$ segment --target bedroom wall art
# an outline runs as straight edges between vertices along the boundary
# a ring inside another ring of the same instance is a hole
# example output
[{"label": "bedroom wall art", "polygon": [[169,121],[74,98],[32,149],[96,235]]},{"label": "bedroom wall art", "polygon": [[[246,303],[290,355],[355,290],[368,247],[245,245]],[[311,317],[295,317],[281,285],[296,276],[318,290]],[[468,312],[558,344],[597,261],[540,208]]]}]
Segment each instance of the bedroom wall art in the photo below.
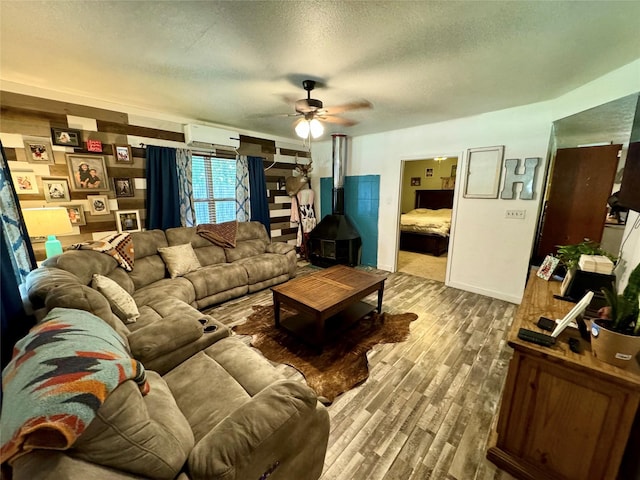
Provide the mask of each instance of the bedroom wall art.
[{"label": "bedroom wall art", "polygon": [[520,163],[520,159],[509,159],[505,160],[505,179],[503,188],[501,194],[501,199],[515,199],[516,193],[516,183],[522,183],[522,189],[518,197],[523,200],[530,200],[534,199],[534,192],[533,190],[538,166],[540,162],[540,157],[535,158],[526,158],[524,163],[526,168],[522,174],[517,173]]},{"label": "bedroom wall art", "polygon": [[464,192],[463,196],[466,198],[498,198],[504,150],[504,145],[499,146],[474,148],[469,149],[467,155]]}]

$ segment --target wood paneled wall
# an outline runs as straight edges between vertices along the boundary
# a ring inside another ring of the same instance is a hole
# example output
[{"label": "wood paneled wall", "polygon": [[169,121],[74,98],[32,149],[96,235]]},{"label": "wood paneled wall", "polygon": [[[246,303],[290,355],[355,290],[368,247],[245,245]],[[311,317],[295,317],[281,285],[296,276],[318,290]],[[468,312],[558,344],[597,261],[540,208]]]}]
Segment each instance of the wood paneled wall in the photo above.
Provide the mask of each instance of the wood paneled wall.
[{"label": "wood paneled wall", "polygon": [[[63,246],[101,238],[117,230],[115,210],[138,210],[144,227],[146,215],[145,149],[140,143],[132,144],[133,164],[116,163],[112,148],[112,144],[128,144],[133,136],[138,143],[141,137],[148,140],[147,144],[154,144],[154,140],[185,143],[183,131],[172,131],[131,124],[127,113],[2,91],[0,95],[0,135],[11,170],[32,170],[36,176],[39,194],[19,194],[21,206],[27,208],[50,206],[83,205],[87,225],[74,227],[74,234],[59,236]],[[305,157],[305,153],[292,150],[282,151],[278,158],[291,159],[291,163],[280,161],[274,163],[275,143],[269,140],[242,136],[240,153],[264,157],[271,222],[271,235],[273,240],[295,243],[297,226],[290,223],[291,200],[284,189],[284,179],[292,174],[295,155]],[[66,154],[77,154],[103,156],[106,164],[110,190],[106,192],[70,192],[70,202],[47,203],[42,187],[42,177],[64,177],[69,180]],[[52,145],[54,164],[29,163],[22,139],[28,137],[38,137],[51,144],[51,127],[71,128],[82,130],[82,145],[75,148]],[[109,199],[110,214],[106,215],[90,215],[87,194],[106,194]],[[136,187],[133,197],[116,197],[112,180],[116,177],[131,177]],[[87,152],[85,142],[90,139],[102,141],[103,153]],[[44,260],[44,243],[34,243],[34,249],[38,260]]]}]

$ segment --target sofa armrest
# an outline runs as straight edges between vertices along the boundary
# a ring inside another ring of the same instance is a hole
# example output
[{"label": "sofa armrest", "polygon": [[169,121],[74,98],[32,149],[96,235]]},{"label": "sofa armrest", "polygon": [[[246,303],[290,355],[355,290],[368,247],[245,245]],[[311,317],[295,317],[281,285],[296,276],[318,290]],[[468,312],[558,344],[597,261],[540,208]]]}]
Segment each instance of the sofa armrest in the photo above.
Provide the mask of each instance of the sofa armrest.
[{"label": "sofa armrest", "polygon": [[261,478],[277,470],[276,478],[317,478],[322,470],[329,432],[329,419],[325,408],[318,404],[316,394],[303,383],[290,380],[282,380],[268,386],[225,418],[196,444],[189,457],[188,463],[191,480],[212,479],[236,480],[250,478]]},{"label": "sofa armrest", "polygon": [[145,364],[145,362],[155,359],[167,353],[175,350],[183,346],[200,338],[204,333],[203,326],[197,319],[180,316],[168,316],[160,320],[156,321],[129,334],[128,339],[133,357]]},{"label": "sofa armrest", "polygon": [[290,244],[283,242],[275,242],[267,245],[266,250],[267,253],[285,254],[291,251],[295,250],[295,245]]}]

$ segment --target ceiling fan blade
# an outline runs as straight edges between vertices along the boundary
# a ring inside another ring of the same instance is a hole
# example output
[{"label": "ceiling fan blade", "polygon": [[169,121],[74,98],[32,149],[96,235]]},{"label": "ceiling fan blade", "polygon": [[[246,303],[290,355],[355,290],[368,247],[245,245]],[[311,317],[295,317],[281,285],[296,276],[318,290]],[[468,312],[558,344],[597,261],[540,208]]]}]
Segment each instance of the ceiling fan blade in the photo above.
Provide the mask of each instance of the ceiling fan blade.
[{"label": "ceiling fan blade", "polygon": [[334,106],[327,107],[322,110],[323,113],[330,115],[332,115],[348,111],[360,109],[368,109],[373,108],[373,105],[369,102],[365,100],[360,101],[352,102],[346,104]]},{"label": "ceiling fan blade", "polygon": [[328,123],[332,123],[344,126],[352,126],[357,124],[358,122],[352,120],[334,116],[326,115],[319,115],[315,117],[321,121],[327,122]]}]

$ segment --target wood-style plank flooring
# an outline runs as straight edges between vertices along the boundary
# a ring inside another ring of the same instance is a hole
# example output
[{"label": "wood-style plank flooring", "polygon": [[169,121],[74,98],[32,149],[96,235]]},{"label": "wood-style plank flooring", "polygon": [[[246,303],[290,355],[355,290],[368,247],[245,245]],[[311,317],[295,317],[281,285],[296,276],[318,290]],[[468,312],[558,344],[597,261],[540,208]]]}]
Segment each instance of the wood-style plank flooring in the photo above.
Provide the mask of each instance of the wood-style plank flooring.
[{"label": "wood-style plank flooring", "polygon": [[[391,313],[414,312],[420,317],[412,323],[410,338],[402,343],[379,345],[369,352],[370,376],[365,383],[339,396],[328,409],[331,419],[331,431],[322,479],[327,480],[406,480],[438,479],[457,480],[512,479],[485,459],[486,443],[499,402],[511,352],[505,341],[517,305],[448,287],[439,282],[403,273],[389,274],[385,287],[383,309]],[[272,304],[271,293],[267,290],[225,303],[208,311],[218,319],[229,326],[243,323],[252,310],[251,306]],[[304,379],[295,369],[285,365],[277,366],[289,378]],[[365,300],[375,305],[377,296],[373,294]],[[303,275],[310,267],[301,269]]]}]

